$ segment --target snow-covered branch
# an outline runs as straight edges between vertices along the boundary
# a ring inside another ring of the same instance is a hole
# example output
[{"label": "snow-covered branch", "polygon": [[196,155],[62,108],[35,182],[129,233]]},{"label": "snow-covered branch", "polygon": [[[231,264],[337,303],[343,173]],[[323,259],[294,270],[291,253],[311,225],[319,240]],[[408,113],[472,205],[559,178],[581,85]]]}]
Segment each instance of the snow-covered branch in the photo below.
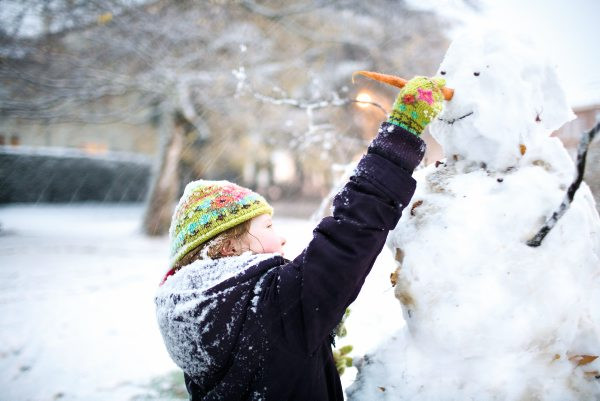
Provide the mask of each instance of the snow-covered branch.
[{"label": "snow-covered branch", "polygon": [[584,176],[587,152],[590,144],[600,129],[600,122],[589,131],[583,135],[578,147],[577,160],[577,173],[575,179],[570,186],[560,206],[546,221],[544,225],[533,238],[526,242],[531,247],[536,247],[540,246],[543,240],[556,224],[561,217],[565,214],[573,200],[576,192],[583,180]]},{"label": "snow-covered branch", "polygon": [[322,1],[324,0],[310,2],[307,4],[300,4],[291,6],[277,10],[258,4],[254,1],[248,0],[241,1],[243,7],[254,13],[256,13],[266,18],[278,20],[289,16],[311,12],[320,8],[336,3],[336,1]]}]

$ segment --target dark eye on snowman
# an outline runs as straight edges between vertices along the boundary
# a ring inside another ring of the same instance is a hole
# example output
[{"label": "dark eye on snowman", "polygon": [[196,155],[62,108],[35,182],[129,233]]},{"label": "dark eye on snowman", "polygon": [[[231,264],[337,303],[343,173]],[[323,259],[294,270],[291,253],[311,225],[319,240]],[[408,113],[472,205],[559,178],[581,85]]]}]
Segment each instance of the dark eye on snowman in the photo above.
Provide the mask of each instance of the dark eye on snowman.
[{"label": "dark eye on snowman", "polygon": [[446,73],[446,71],[440,71],[441,76],[442,75],[445,75]]},{"label": "dark eye on snowman", "polygon": [[479,76],[480,74],[480,72],[474,72],[473,75],[475,76]]}]

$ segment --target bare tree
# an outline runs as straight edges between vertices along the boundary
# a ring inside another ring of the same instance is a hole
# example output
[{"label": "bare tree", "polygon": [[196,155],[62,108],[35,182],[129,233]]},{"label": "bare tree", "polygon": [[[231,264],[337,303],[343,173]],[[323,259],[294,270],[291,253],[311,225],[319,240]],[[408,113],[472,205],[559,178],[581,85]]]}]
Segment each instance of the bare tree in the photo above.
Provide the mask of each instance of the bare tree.
[{"label": "bare tree", "polygon": [[[295,146],[306,156],[313,151],[326,152],[334,162],[362,149],[365,138],[351,118],[351,101],[355,95],[349,79],[353,70],[369,68],[406,75],[433,73],[447,44],[442,32],[444,25],[431,13],[409,10],[402,1],[376,0],[372,2],[308,0],[289,5],[278,1],[180,1],[84,0],[4,1],[15,10],[0,32],[0,116],[49,122],[76,121],[95,123],[125,119],[140,113],[158,116],[160,122],[161,146],[146,210],[144,226],[148,234],[160,234],[166,231],[170,214],[181,187],[178,166],[183,153],[199,140],[206,148],[197,155],[206,171],[225,158],[244,157],[239,151],[244,135],[280,146]],[[29,33],[25,22],[30,13],[42,21],[38,32]],[[393,98],[394,92],[372,84],[364,84]]]}]

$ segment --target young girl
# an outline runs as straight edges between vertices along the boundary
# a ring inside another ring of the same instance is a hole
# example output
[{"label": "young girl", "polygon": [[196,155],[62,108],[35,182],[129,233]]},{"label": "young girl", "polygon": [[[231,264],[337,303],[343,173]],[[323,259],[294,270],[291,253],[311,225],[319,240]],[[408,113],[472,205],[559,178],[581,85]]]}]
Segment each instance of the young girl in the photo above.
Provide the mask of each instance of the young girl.
[{"label": "young girl", "polygon": [[425,146],[419,136],[425,127],[441,110],[443,80],[415,77],[401,90],[388,121],[383,124],[348,182],[334,199],[333,216],[324,218],[315,229],[313,239],[302,253],[291,261],[283,257],[284,239],[275,232],[271,221],[272,209],[263,197],[247,189],[225,181],[198,181],[188,184],[173,216],[170,232],[171,244],[171,267],[156,295],[157,316],[163,339],[172,358],[183,371],[191,400],[299,400],[304,401],[343,400],[343,393],[332,355],[330,334],[340,321],[346,308],[357,296],[365,279],[384,244],[389,230],[394,228],[415,190],[415,180],[410,176],[423,157]]}]

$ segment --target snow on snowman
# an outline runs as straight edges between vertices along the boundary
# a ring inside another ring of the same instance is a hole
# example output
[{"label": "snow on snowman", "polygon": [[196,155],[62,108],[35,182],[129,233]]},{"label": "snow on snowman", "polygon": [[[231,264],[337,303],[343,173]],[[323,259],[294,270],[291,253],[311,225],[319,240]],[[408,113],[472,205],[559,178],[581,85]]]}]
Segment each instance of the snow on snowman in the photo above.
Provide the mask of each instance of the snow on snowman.
[{"label": "snow on snowman", "polygon": [[438,72],[456,92],[429,130],[445,151],[446,159],[414,173],[418,183],[415,195],[388,241],[397,264],[391,278],[407,325],[363,359],[356,382],[347,390],[350,400],[600,400],[600,312],[600,220],[589,188],[583,182],[568,210],[538,248],[526,245],[561,202],[575,174],[574,164],[559,140],[549,134],[574,117],[552,66],[522,38],[516,40],[496,31],[478,35],[466,34],[452,42]]}]

